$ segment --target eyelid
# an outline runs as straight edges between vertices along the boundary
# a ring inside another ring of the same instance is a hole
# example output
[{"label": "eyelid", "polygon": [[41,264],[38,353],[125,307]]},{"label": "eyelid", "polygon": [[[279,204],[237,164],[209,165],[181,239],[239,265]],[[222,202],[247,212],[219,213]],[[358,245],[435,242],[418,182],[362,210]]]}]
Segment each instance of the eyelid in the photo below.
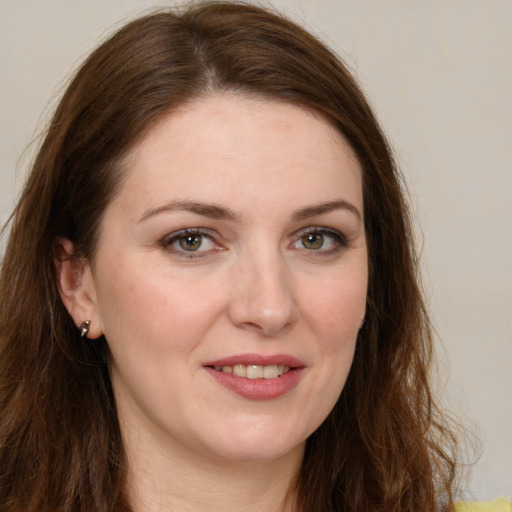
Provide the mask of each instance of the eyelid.
[{"label": "eyelid", "polygon": [[340,230],[324,226],[320,226],[312,225],[314,226],[309,226],[301,229],[296,232],[296,236],[299,237],[312,233],[330,234],[330,235],[344,239],[346,239],[345,235],[340,231]]},{"label": "eyelid", "polygon": [[[186,258],[194,258],[206,256],[213,251],[223,250],[225,248],[218,241],[218,235],[212,230],[204,228],[185,228],[171,233],[162,238],[161,243],[164,248],[173,254]],[[181,250],[172,246],[173,244],[182,237],[187,236],[188,235],[198,235],[202,237],[207,238],[216,246],[212,249],[192,251]]]},{"label": "eyelid", "polygon": [[348,246],[348,239],[341,231],[323,226],[310,226],[300,230],[295,233],[294,237],[293,245],[300,241],[305,236],[309,234],[318,234],[332,237],[336,243],[335,247],[328,249],[320,249],[316,250],[304,248],[302,249],[312,254],[322,255],[334,253]]}]

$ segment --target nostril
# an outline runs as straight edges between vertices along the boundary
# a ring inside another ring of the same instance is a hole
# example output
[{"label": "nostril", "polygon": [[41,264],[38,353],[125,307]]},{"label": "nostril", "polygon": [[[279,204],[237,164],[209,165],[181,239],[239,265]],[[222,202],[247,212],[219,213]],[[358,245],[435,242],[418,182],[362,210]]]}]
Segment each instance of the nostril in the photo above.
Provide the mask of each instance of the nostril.
[{"label": "nostril", "polygon": [[250,330],[259,331],[262,329],[257,323],[249,322],[243,322],[242,326],[243,325],[246,328]]}]

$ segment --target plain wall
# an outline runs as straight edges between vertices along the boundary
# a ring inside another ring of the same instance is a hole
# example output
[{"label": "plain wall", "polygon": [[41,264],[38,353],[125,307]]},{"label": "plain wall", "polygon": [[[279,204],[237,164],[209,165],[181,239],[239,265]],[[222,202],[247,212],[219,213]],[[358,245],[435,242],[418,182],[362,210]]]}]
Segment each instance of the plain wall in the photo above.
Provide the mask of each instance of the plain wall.
[{"label": "plain wall", "polygon": [[[482,444],[482,458],[475,464],[467,496],[484,500],[512,493],[512,130],[512,0],[276,0],[268,3],[286,12],[319,35],[344,58],[363,84],[396,150],[397,157],[408,180],[418,221],[417,230],[422,247],[425,286],[440,340],[438,352],[443,376],[450,372],[443,399],[459,415],[474,423]],[[0,0],[0,118],[3,126],[0,141],[0,220],[5,220],[12,206],[30,159],[30,150],[21,161],[19,156],[42,126],[41,113],[53,105],[66,76],[95,45],[116,26],[140,11],[165,2],[123,0]]]}]

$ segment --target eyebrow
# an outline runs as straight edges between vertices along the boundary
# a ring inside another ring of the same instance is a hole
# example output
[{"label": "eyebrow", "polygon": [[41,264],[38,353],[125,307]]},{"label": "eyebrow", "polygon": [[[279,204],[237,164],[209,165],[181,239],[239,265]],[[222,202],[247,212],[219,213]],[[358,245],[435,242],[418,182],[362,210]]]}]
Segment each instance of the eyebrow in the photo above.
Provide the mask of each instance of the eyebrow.
[{"label": "eyebrow", "polygon": [[[142,222],[149,218],[161,213],[177,211],[187,211],[199,215],[219,220],[224,220],[236,222],[241,220],[240,215],[228,208],[218,205],[188,200],[174,200],[164,205],[146,210],[138,222]],[[346,210],[354,214],[360,221],[362,218],[361,213],[353,204],[345,200],[336,200],[316,205],[310,206],[300,209],[293,214],[292,219],[294,222],[298,222],[337,210]]]},{"label": "eyebrow", "polygon": [[230,209],[222,206],[200,202],[187,200],[174,200],[162,206],[148,209],[144,213],[138,222],[142,222],[151,217],[163,212],[184,211],[211,218],[221,220],[236,221],[240,220],[240,216]]},{"label": "eyebrow", "polygon": [[309,206],[295,212],[292,218],[295,222],[306,220],[306,219],[335,211],[340,209],[347,210],[355,215],[360,220],[362,220],[362,216],[359,210],[351,203],[345,200],[336,200],[317,205]]}]

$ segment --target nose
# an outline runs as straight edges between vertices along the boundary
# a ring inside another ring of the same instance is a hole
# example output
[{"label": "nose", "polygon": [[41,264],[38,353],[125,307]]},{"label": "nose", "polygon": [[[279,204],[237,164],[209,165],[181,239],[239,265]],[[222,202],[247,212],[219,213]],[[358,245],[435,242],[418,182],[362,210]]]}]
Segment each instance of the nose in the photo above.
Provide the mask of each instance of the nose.
[{"label": "nose", "polygon": [[231,322],[238,327],[259,333],[265,336],[274,336],[293,324],[298,319],[298,311],[291,274],[280,254],[267,255],[260,253],[254,257],[246,258],[244,262],[239,264],[234,276],[233,294],[231,298],[228,311]]}]

